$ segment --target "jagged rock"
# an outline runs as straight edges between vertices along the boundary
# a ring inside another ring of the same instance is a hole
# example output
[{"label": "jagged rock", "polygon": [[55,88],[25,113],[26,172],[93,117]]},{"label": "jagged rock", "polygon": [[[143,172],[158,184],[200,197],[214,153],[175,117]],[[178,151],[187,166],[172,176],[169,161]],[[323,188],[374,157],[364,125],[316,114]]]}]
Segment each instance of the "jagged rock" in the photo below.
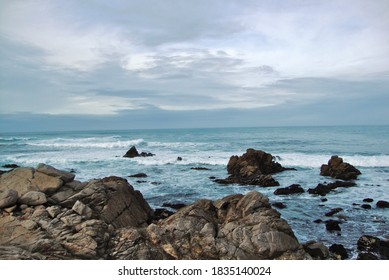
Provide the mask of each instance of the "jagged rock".
[{"label": "jagged rock", "polygon": [[19,196],[21,196],[30,191],[39,191],[48,194],[55,192],[59,188],[63,185],[63,181],[59,178],[50,176],[38,171],[33,168],[16,168],[9,172],[4,174],[0,178],[0,189],[3,190],[8,189],[12,189],[18,192]]},{"label": "jagged rock", "polygon": [[348,258],[348,254],[347,251],[342,244],[334,244],[329,247],[329,251],[333,254],[335,258],[339,260],[343,260]]},{"label": "jagged rock", "polygon": [[328,176],[332,177],[336,179],[349,180],[357,179],[357,176],[361,174],[361,172],[356,168],[350,164],[348,163],[343,162],[343,159],[337,156],[332,156],[330,160],[329,159],[328,164],[323,164],[321,167],[321,171],[320,175],[324,176]]},{"label": "jagged rock", "polygon": [[317,259],[323,260],[328,258],[329,254],[329,250],[322,242],[310,241],[304,244],[303,245],[304,249],[312,258]]},{"label": "jagged rock", "polygon": [[123,157],[133,158],[136,157],[150,157],[156,155],[148,152],[143,152],[139,153],[136,148],[135,146],[132,146],[126,153]]},{"label": "jagged rock", "polygon": [[73,206],[72,209],[72,210],[81,216],[86,217],[84,218],[89,219],[91,218],[93,213],[92,209],[80,201],[78,199]]},{"label": "jagged rock", "polygon": [[58,178],[64,182],[64,183],[68,183],[73,181],[75,177],[75,174],[71,172],[67,172],[59,170],[49,165],[48,165],[41,163],[36,168],[37,171],[50,176],[53,177]]},{"label": "jagged rock", "polygon": [[304,189],[298,184],[293,184],[288,187],[284,188],[280,188],[274,191],[274,194],[277,195],[288,195],[293,194],[304,193]]},{"label": "jagged rock", "polygon": [[308,189],[308,193],[313,194],[324,196],[334,189],[341,187],[352,187],[356,185],[354,182],[350,182],[336,181],[337,182],[326,184],[318,184],[315,188],[311,189],[312,188]]},{"label": "jagged rock", "polygon": [[357,243],[357,247],[359,252],[358,259],[377,259],[388,260],[389,258],[389,241],[387,240],[382,240],[376,237],[368,235],[364,235],[359,238],[359,239]]},{"label": "jagged rock", "polygon": [[6,189],[3,191],[2,192],[0,188],[0,209],[10,207],[16,204],[18,199],[18,192],[12,189]]},{"label": "jagged rock", "polygon": [[378,208],[389,208],[389,202],[381,200],[377,202],[376,205]]},{"label": "jagged rock", "polygon": [[19,204],[25,204],[29,206],[34,206],[43,204],[47,202],[47,199],[45,194],[41,192],[35,191],[30,191],[21,196],[18,201]]},{"label": "jagged rock", "polygon": [[[123,259],[132,259],[147,258],[154,256],[160,259],[300,259],[309,258],[295,237],[291,228],[280,216],[276,210],[272,209],[267,198],[256,191],[244,195],[233,195],[213,202],[209,200],[200,200],[180,210],[166,219],[150,225],[144,230],[121,231],[112,241],[112,257]],[[132,245],[130,250],[124,250],[126,243]]]}]

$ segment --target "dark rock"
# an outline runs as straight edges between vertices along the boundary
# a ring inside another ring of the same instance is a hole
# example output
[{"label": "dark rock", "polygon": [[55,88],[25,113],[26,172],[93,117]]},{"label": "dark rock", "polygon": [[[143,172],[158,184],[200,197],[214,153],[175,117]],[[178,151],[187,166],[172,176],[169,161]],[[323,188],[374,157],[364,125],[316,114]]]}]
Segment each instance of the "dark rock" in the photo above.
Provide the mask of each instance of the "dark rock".
[{"label": "dark rock", "polygon": [[214,180],[217,178],[214,176],[210,176],[209,179]]},{"label": "dark rock", "polygon": [[321,202],[325,202],[329,200],[326,198],[321,198]]},{"label": "dark rock", "polygon": [[1,167],[6,168],[12,168],[12,169],[20,167],[19,165],[15,164],[6,164]]},{"label": "dark rock", "polygon": [[132,146],[126,153],[123,157],[133,158],[136,157],[150,157],[156,155],[148,152],[143,152],[139,153],[136,148],[135,146]]},{"label": "dark rock", "polygon": [[288,187],[284,188],[280,188],[274,191],[274,194],[277,195],[288,195],[293,194],[304,193],[304,189],[298,184],[293,184]]},{"label": "dark rock", "polygon": [[201,167],[192,167],[191,170],[200,170],[198,171],[207,170],[211,170],[209,168]]},{"label": "dark rock", "polygon": [[366,198],[362,200],[364,201],[362,202],[365,202],[370,203],[374,201],[372,198]]},{"label": "dark rock", "polygon": [[148,177],[147,174],[143,173],[136,173],[138,174],[134,174],[127,177],[136,178],[144,178]]},{"label": "dark rock", "polygon": [[173,212],[163,208],[158,208],[154,210],[154,214],[152,218],[152,221],[157,221],[165,219],[169,217],[175,213]]},{"label": "dark rock", "polygon": [[381,200],[377,202],[376,205],[378,208],[389,208],[389,202]]},{"label": "dark rock", "polygon": [[273,205],[271,206],[273,206],[279,209],[283,209],[287,207],[284,203],[280,202],[275,202],[271,204]]},{"label": "dark rock", "polygon": [[311,241],[306,242],[308,243],[303,244],[303,247],[304,249],[312,258],[317,259],[323,260],[328,258],[329,254],[329,250],[328,249],[323,243],[319,242]]},{"label": "dark rock", "polygon": [[163,205],[163,207],[167,207],[178,210],[179,209],[180,209],[186,206],[186,204],[182,203],[163,203],[162,207]]},{"label": "dark rock", "polygon": [[147,181],[143,180],[137,180],[136,182],[140,184],[147,183]]},{"label": "dark rock", "polygon": [[246,178],[240,178],[232,176],[227,177],[229,178],[223,179],[215,179],[214,182],[221,184],[227,185],[228,184],[251,185],[267,187],[272,186],[279,186],[279,182],[274,179],[271,175],[259,175],[254,177]]},{"label": "dark rock", "polygon": [[343,159],[337,156],[332,156],[330,160],[329,159],[328,164],[323,164],[321,167],[321,171],[320,175],[324,176],[328,176],[332,177],[336,179],[349,180],[353,180],[358,178],[356,177],[362,173],[356,168],[350,164],[348,163],[343,162]]},{"label": "dark rock", "polygon": [[182,161],[183,160],[182,157],[178,156],[180,157],[177,157],[177,161]]},{"label": "dark rock", "polygon": [[312,188],[308,189],[308,193],[313,194],[324,196],[334,189],[341,187],[351,187],[357,185],[353,182],[349,182],[337,181],[336,182],[327,184],[318,184],[315,188],[311,189]]},{"label": "dark rock", "polygon": [[318,224],[323,222],[324,221],[320,219],[316,219],[315,221],[314,219],[314,223],[318,223]]},{"label": "dark rock", "polygon": [[326,222],[325,220],[326,228],[329,231],[341,231],[341,229],[339,225],[340,224],[342,223],[340,221],[332,220],[327,220]]},{"label": "dark rock", "polygon": [[329,250],[336,258],[337,259],[343,260],[348,258],[348,254],[347,251],[342,244],[334,244],[329,247]]},{"label": "dark rock", "polygon": [[334,215],[341,211],[343,211],[343,209],[341,208],[332,208],[334,209],[330,209],[332,210],[324,215],[328,217],[329,217]]},{"label": "dark rock", "polygon": [[371,209],[372,208],[371,205],[367,204],[363,204],[360,206],[364,209]]},{"label": "dark rock", "polygon": [[389,241],[387,240],[382,240],[376,237],[368,235],[364,235],[359,238],[359,239],[357,243],[357,246],[359,253],[358,259],[377,259],[388,260],[389,258]]}]

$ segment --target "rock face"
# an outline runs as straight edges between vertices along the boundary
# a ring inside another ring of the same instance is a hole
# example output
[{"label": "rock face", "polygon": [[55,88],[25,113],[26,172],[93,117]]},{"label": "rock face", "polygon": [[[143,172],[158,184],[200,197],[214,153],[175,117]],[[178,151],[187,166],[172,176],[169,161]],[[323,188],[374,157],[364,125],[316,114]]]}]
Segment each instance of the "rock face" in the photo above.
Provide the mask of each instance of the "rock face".
[{"label": "rock face", "polygon": [[227,170],[230,175],[228,178],[215,180],[215,182],[222,184],[234,184],[249,185],[272,186],[277,186],[280,184],[272,178],[271,174],[277,173],[288,169],[283,167],[278,163],[274,161],[274,157],[270,154],[260,150],[248,149],[242,156],[232,156],[229,161],[227,165]]},{"label": "rock face", "polygon": [[[162,213],[157,219],[152,210],[139,192],[135,190],[124,178],[110,177],[82,183],[72,179],[69,174],[61,174],[48,168],[50,172],[43,173],[33,168],[19,168],[0,176],[0,193],[2,201],[8,201],[2,207],[13,206],[11,210],[0,208],[0,259],[301,259],[310,258],[299,243],[290,227],[270,205],[266,197],[257,192],[252,192],[245,195],[232,195],[216,201],[201,200],[182,208],[175,213]],[[48,182],[61,183],[58,188],[48,187],[46,180],[35,180],[36,176],[48,176]],[[10,187],[18,188],[19,193]]]},{"label": "rock face", "polygon": [[[252,192],[245,195],[233,195],[214,202],[207,200],[201,200],[180,210],[168,218],[151,225],[144,229],[121,230],[111,242],[114,249],[111,254],[114,259],[147,259],[151,258],[162,259],[300,259],[309,258],[297,240],[288,224],[282,219],[277,211],[271,208],[268,199],[257,192]],[[132,244],[131,250],[123,250]]]},{"label": "rock face", "polygon": [[320,175],[324,176],[328,176],[332,177],[336,179],[349,180],[353,180],[358,178],[356,177],[362,173],[356,168],[350,164],[348,163],[343,162],[343,159],[337,156],[332,156],[330,160],[329,159],[328,164],[323,164],[321,167],[321,171]]}]

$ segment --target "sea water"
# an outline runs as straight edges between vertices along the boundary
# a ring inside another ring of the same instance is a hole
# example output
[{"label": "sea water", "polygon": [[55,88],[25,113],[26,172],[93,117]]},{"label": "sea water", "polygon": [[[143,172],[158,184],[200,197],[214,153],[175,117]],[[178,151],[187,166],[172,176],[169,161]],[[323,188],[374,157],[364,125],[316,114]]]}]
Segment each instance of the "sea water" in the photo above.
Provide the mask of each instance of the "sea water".
[{"label": "sea water", "polygon": [[[323,242],[328,246],[335,243],[343,244],[356,258],[356,244],[359,237],[364,234],[389,238],[389,209],[379,209],[374,204],[379,200],[389,201],[389,126],[334,126],[332,127],[286,127],[242,128],[185,129],[60,132],[0,134],[0,166],[12,163],[22,166],[34,167],[39,163],[45,163],[60,169],[75,172],[77,180],[84,181],[113,175],[127,178],[134,188],[140,190],[146,199],[153,208],[160,208],[165,203],[191,203],[199,199],[218,199],[227,195],[252,191],[258,191],[268,196],[271,202],[283,202],[287,208],[278,210],[291,226],[300,242],[315,240]],[[322,197],[305,193],[297,195],[279,196],[272,194],[277,187],[260,187],[256,186],[220,185],[214,182],[209,177],[224,178],[228,176],[226,168],[230,156],[243,154],[247,148],[260,149],[272,154],[285,167],[294,167],[296,171],[286,171],[273,176],[280,182],[280,187],[286,187],[292,184],[299,184],[306,190],[316,187],[318,183],[333,182],[331,178],[320,176],[320,166],[328,162],[332,155],[338,155],[358,168],[363,173],[358,178],[356,187],[335,189],[325,197],[329,200],[322,202]],[[317,220],[338,219],[342,221],[340,232],[327,232],[324,224],[313,223]],[[139,152],[152,152],[154,157],[123,158],[123,154],[134,145]],[[333,217],[326,217],[325,213],[338,206],[344,210]],[[363,198],[373,198],[372,209],[362,209]],[[127,176],[141,172],[147,174],[148,178],[131,178]],[[207,170],[196,170],[192,167],[203,167]]]}]

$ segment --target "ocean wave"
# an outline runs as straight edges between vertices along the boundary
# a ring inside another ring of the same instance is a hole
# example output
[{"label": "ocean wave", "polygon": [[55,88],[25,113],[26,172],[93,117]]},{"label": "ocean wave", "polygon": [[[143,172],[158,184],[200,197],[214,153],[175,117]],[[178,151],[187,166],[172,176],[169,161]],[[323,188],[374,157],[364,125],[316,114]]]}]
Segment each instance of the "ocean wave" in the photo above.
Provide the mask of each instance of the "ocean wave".
[{"label": "ocean wave", "polygon": [[[331,157],[331,155],[304,154],[304,153],[288,153],[277,155],[276,160],[284,166],[296,167],[319,168],[322,164],[326,164]],[[374,155],[370,156],[362,155],[338,155],[346,162],[358,167],[389,167],[389,155]]]},{"label": "ocean wave", "polygon": [[11,142],[26,141],[38,139],[35,137],[0,137],[0,142]]},{"label": "ocean wave", "polygon": [[28,143],[28,145],[35,146],[43,147],[62,148],[124,148],[128,148],[134,145],[138,145],[144,143],[144,139],[137,139],[121,141],[115,140],[117,138],[109,137],[104,138],[92,138],[72,139],[56,138],[58,139],[42,140]]}]

